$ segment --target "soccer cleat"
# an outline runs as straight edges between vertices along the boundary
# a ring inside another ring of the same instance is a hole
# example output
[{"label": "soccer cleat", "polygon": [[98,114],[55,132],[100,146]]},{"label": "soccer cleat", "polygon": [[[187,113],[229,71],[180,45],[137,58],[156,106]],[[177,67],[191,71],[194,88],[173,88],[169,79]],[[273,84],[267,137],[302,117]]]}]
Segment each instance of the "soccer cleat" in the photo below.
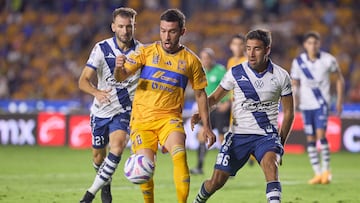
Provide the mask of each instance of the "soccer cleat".
[{"label": "soccer cleat", "polygon": [[109,184],[106,185],[105,184],[101,190],[101,197],[102,203],[112,203],[111,187],[111,185]]},{"label": "soccer cleat", "polygon": [[81,201],[80,199],[80,203],[92,203],[92,201],[95,197],[93,194],[87,191],[86,192],[83,198],[82,199]]},{"label": "soccer cleat", "polygon": [[320,175],[315,175],[313,178],[308,181],[308,184],[312,184],[310,185],[316,184],[320,184],[322,179],[322,176]]},{"label": "soccer cleat", "polygon": [[191,174],[196,175],[200,175],[204,174],[203,170],[198,168],[193,168],[195,169],[191,169],[190,172]]},{"label": "soccer cleat", "polygon": [[330,171],[325,171],[321,176],[321,184],[329,184],[331,180],[331,175]]}]

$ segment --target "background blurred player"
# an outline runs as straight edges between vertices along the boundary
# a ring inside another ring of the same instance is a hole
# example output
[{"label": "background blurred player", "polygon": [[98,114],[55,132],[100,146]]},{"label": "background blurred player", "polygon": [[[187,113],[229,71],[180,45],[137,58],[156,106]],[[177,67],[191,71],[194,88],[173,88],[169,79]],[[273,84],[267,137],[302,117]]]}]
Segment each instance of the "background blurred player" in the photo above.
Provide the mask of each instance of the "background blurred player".
[{"label": "background blurred player", "polygon": [[[339,116],[342,111],[344,81],[336,59],[330,54],[320,50],[320,34],[314,31],[310,31],[304,35],[303,44],[304,50],[306,51],[293,60],[291,72],[293,83],[294,91],[297,92],[295,102],[303,112],[304,128],[307,139],[308,146],[307,149],[311,164],[314,171],[315,175],[309,182],[309,184],[325,184],[329,183],[331,178],[330,169],[330,152],[328,142],[325,136],[329,111],[330,97],[330,74],[333,73],[336,83],[337,98],[336,105],[336,109]],[[321,165],[315,141],[320,140],[320,147],[322,163]]]},{"label": "background blurred player", "polygon": [[[226,72],[226,68],[222,65],[215,62],[215,52],[210,48],[204,48],[200,53],[200,59],[205,69],[206,77],[208,84],[205,90],[208,96],[214,91],[221,81]],[[230,105],[229,97],[227,97],[222,99],[220,103],[217,105],[215,110],[210,113],[210,118],[213,129],[217,129],[219,133],[219,142],[222,143],[224,133],[228,131],[229,127],[230,113]],[[191,169],[190,172],[193,174],[203,174],[203,164],[205,157],[207,149],[206,148],[206,141],[202,135],[202,128],[200,127],[197,137],[199,142],[197,157],[198,159],[196,168]]]},{"label": "background blurred player", "polygon": [[[230,176],[234,176],[239,169],[244,165],[249,158],[250,154],[254,155],[263,170],[267,182],[266,195],[268,203],[279,203],[281,198],[281,186],[278,175],[278,166],[284,152],[283,147],[286,141],[294,119],[294,109],[290,78],[287,72],[279,66],[273,63],[269,58],[271,46],[271,36],[270,32],[261,30],[252,30],[246,36],[246,50],[249,61],[233,67],[227,72],[220,84],[213,94],[209,96],[209,106],[214,105],[231,90],[234,90],[233,113],[234,122],[229,133],[225,136],[225,140],[218,154],[213,174],[210,180],[206,180],[202,185],[200,190],[193,203],[204,203],[217,190],[221,188],[226,182]],[[278,132],[278,122],[277,124],[280,100],[283,108],[284,116],[282,128]],[[199,119],[198,114],[194,114],[192,120],[195,124]]]},{"label": "background blurred player", "polygon": [[[203,68],[197,56],[187,48],[180,44],[180,40],[185,32],[185,17],[183,13],[176,9],[170,9],[161,14],[160,21],[160,37],[161,41],[154,43],[142,48],[128,59],[124,56],[117,57],[115,71],[117,80],[121,81],[141,68],[140,77],[133,104],[133,110],[131,118],[131,134],[132,148],[135,153],[144,155],[153,160],[157,152],[158,144],[164,147],[164,149],[170,152],[174,168],[173,175],[176,188],[178,202],[185,203],[188,197],[190,181],[189,171],[186,158],[185,141],[186,136],[184,132],[182,116],[182,109],[184,105],[184,92],[188,82],[192,85],[202,121],[204,134],[208,142],[209,147],[215,142],[216,138],[211,129],[207,97],[205,90],[207,83]],[[152,179],[147,183],[140,185],[145,203],[154,203],[154,183]]]},{"label": "background blurred player", "polygon": [[[92,144],[93,148],[93,164],[96,171],[98,172],[92,185],[86,192],[81,202],[87,203],[92,201],[99,189],[102,188],[101,198],[103,202],[112,202],[110,187],[111,177],[120,161],[122,153],[128,139],[130,117],[132,101],[139,77],[139,73],[135,74],[131,77],[121,83],[116,81],[113,74],[115,66],[115,57],[119,55],[132,53],[138,48],[139,42],[134,40],[135,22],[136,11],[130,8],[119,8],[114,10],[113,15],[113,21],[111,25],[112,30],[115,34],[114,37],[104,40],[96,44],[79,79],[79,85],[80,89],[94,96],[94,101],[91,110]],[[96,88],[91,81],[97,75],[98,84]],[[110,150],[106,158],[106,148],[109,143]]]},{"label": "background blurred player", "polygon": [[230,58],[229,59],[227,63],[227,69],[229,69],[234,66],[242,63],[247,60],[247,57],[245,55],[245,37],[241,34],[237,34],[232,37],[229,47],[232,53],[232,57]]}]

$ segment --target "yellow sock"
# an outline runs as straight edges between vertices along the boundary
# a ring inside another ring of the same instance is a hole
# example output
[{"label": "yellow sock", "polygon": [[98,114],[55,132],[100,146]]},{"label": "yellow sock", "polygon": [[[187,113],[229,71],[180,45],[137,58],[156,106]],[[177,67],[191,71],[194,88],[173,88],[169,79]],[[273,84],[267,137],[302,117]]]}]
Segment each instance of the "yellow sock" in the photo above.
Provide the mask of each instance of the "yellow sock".
[{"label": "yellow sock", "polygon": [[152,178],[149,182],[141,184],[140,187],[143,194],[144,202],[145,203],[154,203],[154,183]]},{"label": "yellow sock", "polygon": [[186,158],[186,154],[185,147],[181,145],[177,145],[172,148],[172,149],[171,153],[173,162],[174,171],[173,176],[174,174],[174,180],[177,194],[178,202],[181,203],[186,203],[187,201],[188,196],[189,192],[190,180],[189,171]]}]

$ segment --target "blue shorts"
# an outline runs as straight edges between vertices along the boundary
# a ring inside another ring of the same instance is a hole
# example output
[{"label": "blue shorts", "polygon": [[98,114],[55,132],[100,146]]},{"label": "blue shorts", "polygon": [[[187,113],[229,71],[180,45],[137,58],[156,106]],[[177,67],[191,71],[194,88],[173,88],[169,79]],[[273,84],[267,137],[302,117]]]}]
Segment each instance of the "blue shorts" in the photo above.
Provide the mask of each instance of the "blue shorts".
[{"label": "blue shorts", "polygon": [[129,135],[129,131],[130,113],[121,113],[109,118],[101,118],[91,115],[91,119],[92,139],[92,144],[93,148],[98,149],[106,147],[109,142],[109,134],[117,130],[121,130],[126,131]]},{"label": "blue shorts", "polygon": [[220,149],[216,160],[215,169],[227,172],[232,176],[236,175],[237,171],[245,165],[251,155],[254,155],[259,164],[266,152],[272,151],[282,156],[284,152],[280,137],[276,134],[264,136],[265,135],[250,135],[236,134],[228,133],[225,137],[225,139]]},{"label": "blue shorts", "polygon": [[316,129],[321,129],[326,130],[327,126],[328,116],[328,112],[327,108],[318,108],[320,109],[310,110],[303,110],[302,113],[304,126],[304,130],[306,135],[310,135],[315,136],[316,132]]}]

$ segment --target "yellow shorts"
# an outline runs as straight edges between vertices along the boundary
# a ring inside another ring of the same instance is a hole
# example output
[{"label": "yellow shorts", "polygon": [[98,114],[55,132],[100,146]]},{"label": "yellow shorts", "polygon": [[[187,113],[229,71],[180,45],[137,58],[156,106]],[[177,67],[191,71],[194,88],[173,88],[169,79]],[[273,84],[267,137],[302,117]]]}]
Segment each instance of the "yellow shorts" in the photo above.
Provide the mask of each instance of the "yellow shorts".
[{"label": "yellow shorts", "polygon": [[169,117],[171,118],[166,118],[155,121],[143,123],[131,123],[130,128],[131,128],[130,139],[132,144],[132,148],[133,152],[135,152],[140,149],[150,149],[156,153],[158,148],[158,143],[162,146],[164,145],[170,133],[175,132],[180,132],[185,134],[182,118],[174,117]]}]

